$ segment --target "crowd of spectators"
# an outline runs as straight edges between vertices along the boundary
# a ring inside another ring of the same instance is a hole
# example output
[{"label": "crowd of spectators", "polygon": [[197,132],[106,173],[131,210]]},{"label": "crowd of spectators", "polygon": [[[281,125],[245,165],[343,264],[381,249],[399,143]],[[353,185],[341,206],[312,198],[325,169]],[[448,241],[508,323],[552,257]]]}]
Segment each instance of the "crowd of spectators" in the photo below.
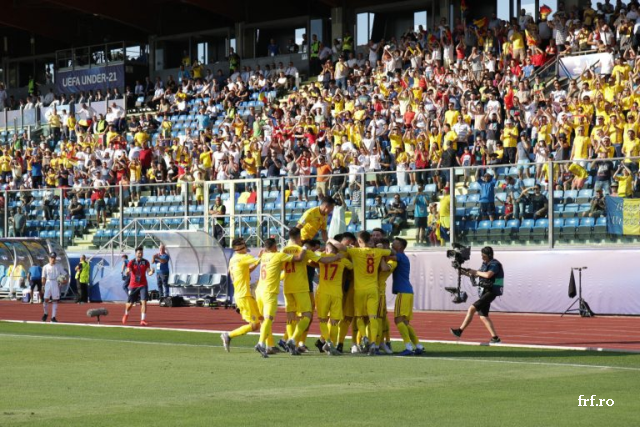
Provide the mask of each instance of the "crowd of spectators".
[{"label": "crowd of spectators", "polygon": [[[91,186],[103,196],[107,185],[125,184],[134,203],[145,183],[194,183],[209,180],[286,176],[289,193],[303,200],[338,193],[358,207],[362,183],[379,190],[370,216],[391,224],[395,233],[407,225],[407,212],[412,209],[421,243],[434,244],[446,237],[451,214],[446,202],[450,193],[480,190],[480,219],[497,219],[494,190],[508,192],[503,218],[543,218],[552,190],[580,190],[587,187],[623,197],[638,196],[640,180],[637,157],[640,153],[639,71],[637,30],[640,23],[637,3],[611,5],[608,1],[598,7],[555,11],[536,22],[524,12],[507,23],[496,18],[458,20],[451,25],[443,18],[435,28],[410,30],[397,39],[373,41],[356,49],[350,33],[328,47],[313,34],[307,48],[311,63],[311,83],[297,85],[298,70],[291,64],[276,63],[252,69],[231,51],[230,73],[209,70],[196,61],[184,60],[177,75],[138,82],[123,93],[81,94],[76,103],[100,96],[107,100],[123,96],[154,112],[130,115],[112,105],[105,117],[93,115],[86,105],[75,116],[50,113],[51,136],[35,142],[17,134],[0,157],[1,178],[11,188]],[[553,80],[550,88],[539,70],[558,56],[592,49],[604,55],[598,66],[569,81]],[[419,193],[406,197],[381,194],[383,189],[392,186],[419,188]],[[450,182],[450,167],[481,166],[466,171],[459,182]],[[420,197],[427,185],[435,186],[435,196]],[[501,165],[515,165],[505,176],[500,176]],[[596,203],[590,214],[603,214],[602,206]],[[51,105],[69,100],[50,95]],[[548,160],[566,161],[549,170]],[[355,177],[364,172],[366,184]],[[186,115],[188,122],[175,120]]]}]

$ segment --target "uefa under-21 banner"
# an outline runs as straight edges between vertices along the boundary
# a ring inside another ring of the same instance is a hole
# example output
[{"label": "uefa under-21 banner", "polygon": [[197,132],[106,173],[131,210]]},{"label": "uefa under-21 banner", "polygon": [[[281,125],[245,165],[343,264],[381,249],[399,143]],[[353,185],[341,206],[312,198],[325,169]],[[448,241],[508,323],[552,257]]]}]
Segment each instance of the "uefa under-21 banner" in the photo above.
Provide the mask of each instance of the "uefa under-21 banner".
[{"label": "uefa under-21 banner", "polygon": [[640,235],[640,199],[628,199],[617,197],[607,196],[605,199],[606,207],[607,231],[609,234],[624,235]]},{"label": "uefa under-21 banner", "polygon": [[61,93],[78,93],[84,91],[95,90],[104,90],[116,88],[123,90],[125,83],[125,75],[124,64],[116,65],[66,71],[59,71],[56,76],[57,91]]}]

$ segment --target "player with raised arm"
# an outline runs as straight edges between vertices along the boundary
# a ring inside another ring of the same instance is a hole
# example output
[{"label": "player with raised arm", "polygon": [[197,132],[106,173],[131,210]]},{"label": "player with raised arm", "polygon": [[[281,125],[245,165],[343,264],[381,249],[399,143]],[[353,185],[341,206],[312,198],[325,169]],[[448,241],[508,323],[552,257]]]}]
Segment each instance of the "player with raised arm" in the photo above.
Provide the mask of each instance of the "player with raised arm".
[{"label": "player with raised arm", "polygon": [[[260,263],[261,263],[259,283],[256,292],[258,308],[263,319],[260,330],[260,338],[255,348],[264,358],[268,358],[267,340],[273,340],[272,331],[272,326],[278,306],[278,297],[280,285],[280,276],[285,263],[293,261],[297,262],[303,259],[306,253],[302,252],[295,256],[279,252],[275,239],[271,238],[266,238],[263,244],[263,251],[260,255]],[[268,345],[272,347],[272,341]]]},{"label": "player with raised arm", "polygon": [[232,243],[232,247],[234,254],[229,262],[229,276],[233,282],[236,305],[239,310],[242,317],[248,324],[235,329],[230,332],[224,332],[221,337],[225,350],[230,352],[230,343],[232,338],[244,335],[250,332],[259,330],[261,320],[257,303],[251,292],[250,282],[251,278],[251,272],[260,264],[260,259],[249,255],[246,243],[243,238],[235,238]]},{"label": "player with raised arm", "polygon": [[413,316],[413,288],[410,282],[410,260],[404,252],[407,246],[407,240],[396,237],[392,244],[392,248],[396,253],[396,261],[397,265],[393,272],[393,281],[392,292],[396,295],[396,299],[394,313],[394,320],[404,342],[405,348],[399,355],[406,356],[415,354],[420,356],[424,351],[424,347],[420,344],[414,329],[410,324]]},{"label": "player with raised arm", "polygon": [[[285,254],[302,257],[298,260],[285,262],[284,290],[285,302],[285,308],[287,315],[287,331],[289,338],[287,344],[291,355],[299,355],[298,344],[311,321],[312,307],[308,286],[308,277],[306,268],[308,261],[320,263],[329,263],[341,259],[344,255],[338,254],[331,257],[322,257],[314,252],[307,249],[302,245],[301,230],[293,227],[289,232],[289,244],[281,251]],[[296,318],[299,312],[300,318]]]}]

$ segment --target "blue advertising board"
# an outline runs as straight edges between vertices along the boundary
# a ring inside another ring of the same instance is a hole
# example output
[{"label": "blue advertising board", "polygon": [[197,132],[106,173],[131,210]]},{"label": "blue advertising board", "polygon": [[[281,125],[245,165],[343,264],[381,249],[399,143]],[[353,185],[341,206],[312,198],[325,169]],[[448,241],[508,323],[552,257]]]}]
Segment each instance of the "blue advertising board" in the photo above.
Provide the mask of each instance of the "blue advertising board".
[{"label": "blue advertising board", "polygon": [[123,91],[125,83],[125,74],[124,65],[114,65],[110,66],[98,67],[83,69],[79,69],[67,71],[59,71],[56,76],[57,89],[59,93],[78,93],[83,91],[96,90],[103,90],[117,88]]}]

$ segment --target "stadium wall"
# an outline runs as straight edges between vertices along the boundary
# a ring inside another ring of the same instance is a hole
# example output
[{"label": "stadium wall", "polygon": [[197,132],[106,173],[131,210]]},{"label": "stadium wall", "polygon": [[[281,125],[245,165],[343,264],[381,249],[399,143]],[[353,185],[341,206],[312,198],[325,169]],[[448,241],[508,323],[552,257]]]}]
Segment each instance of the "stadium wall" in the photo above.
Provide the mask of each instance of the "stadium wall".
[{"label": "stadium wall", "polygon": [[[493,311],[537,313],[563,313],[574,300],[568,297],[568,289],[571,267],[589,267],[582,275],[583,296],[596,314],[640,315],[640,277],[637,273],[638,251],[630,250],[601,250],[501,251],[496,248],[496,257],[503,265],[505,276],[504,295],[495,300],[492,306]],[[456,305],[451,302],[451,295],[444,290],[444,286],[456,286],[457,274],[443,252],[407,252],[411,263],[411,279],[415,293],[414,300],[415,310],[457,310],[466,309],[471,301],[477,297],[477,288],[472,288],[468,279],[463,277],[462,287],[469,295],[469,303]],[[471,260],[463,266],[476,269],[482,265],[480,250],[472,252]],[[391,306],[395,299],[389,292],[388,301]],[[578,274],[576,270],[575,279],[578,287]]]},{"label": "stadium wall", "polygon": [[[502,251],[496,250],[496,257],[503,264],[505,272],[505,293],[492,304],[493,311],[532,313],[563,313],[574,300],[568,297],[568,287],[571,267],[589,267],[582,273],[583,296],[596,314],[627,315],[640,315],[640,277],[635,270],[639,252],[632,250],[600,250]],[[477,297],[477,288],[472,288],[467,278],[462,278],[462,287],[469,295],[468,303],[456,305],[451,302],[451,296],[443,287],[456,285],[456,272],[451,266],[443,251],[416,251],[407,253],[411,263],[411,279],[415,294],[414,302],[416,310],[447,311],[466,310],[471,302]],[[91,300],[116,301],[125,299],[120,272],[120,257],[116,255],[114,268],[110,266],[111,256],[98,256],[92,259],[91,288]],[[481,259],[479,251],[474,251],[470,261],[464,264],[469,268],[480,268]],[[393,308],[395,299],[389,288],[387,298],[389,308]],[[72,267],[76,265],[80,254],[68,254]],[[156,279],[154,275],[149,278],[150,289],[156,289]],[[259,272],[257,268],[252,275],[252,282],[257,282]],[[260,249],[253,249],[250,253],[257,255]],[[100,260],[104,267],[97,267]],[[281,305],[285,301],[280,294]],[[576,271],[576,286],[579,277]]]}]

